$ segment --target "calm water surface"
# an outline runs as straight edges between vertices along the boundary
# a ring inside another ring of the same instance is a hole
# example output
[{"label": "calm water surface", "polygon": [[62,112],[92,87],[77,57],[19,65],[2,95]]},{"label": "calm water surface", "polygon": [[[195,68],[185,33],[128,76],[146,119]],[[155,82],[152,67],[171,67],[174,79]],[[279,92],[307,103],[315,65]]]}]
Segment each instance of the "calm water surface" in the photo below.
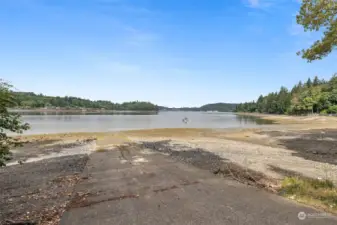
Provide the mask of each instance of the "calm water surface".
[{"label": "calm water surface", "polygon": [[[255,127],[266,124],[270,124],[270,122],[252,117],[242,116],[238,116],[231,113],[218,113],[196,112],[160,112],[156,114],[109,114],[111,115],[93,114],[87,115],[83,114],[77,115],[55,114],[42,114],[28,115],[26,114],[22,116],[23,120],[31,125],[31,129],[24,134],[58,133],[69,132],[102,132],[126,130],[139,129],[164,128],[230,128]],[[188,117],[188,122],[184,124],[183,119]]]}]

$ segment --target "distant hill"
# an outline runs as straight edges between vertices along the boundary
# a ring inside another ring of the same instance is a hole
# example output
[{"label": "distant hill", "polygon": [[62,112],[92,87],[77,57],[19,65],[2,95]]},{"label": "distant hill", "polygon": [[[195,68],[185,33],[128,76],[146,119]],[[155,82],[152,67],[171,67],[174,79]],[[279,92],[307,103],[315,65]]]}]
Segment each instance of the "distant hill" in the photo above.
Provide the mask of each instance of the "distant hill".
[{"label": "distant hill", "polygon": [[212,111],[227,112],[231,112],[235,110],[238,104],[232,103],[215,103],[211,104],[207,104],[200,107],[201,111]]},{"label": "distant hill", "polygon": [[47,96],[40,94],[36,94],[32,92],[13,92],[14,97],[17,103],[17,108],[24,109],[31,109],[44,108],[55,109],[59,108],[64,109],[94,109],[115,110],[148,111],[158,111],[158,106],[149,102],[137,101],[119,103],[114,103],[110,101],[100,100],[95,101],[76,97],[67,96],[63,97],[55,96]]},{"label": "distant hill", "polygon": [[219,103],[207,104],[200,107],[186,107],[174,108],[159,106],[149,102],[140,101],[136,101],[120,103],[114,103],[110,101],[100,100],[95,101],[76,97],[68,96],[63,97],[55,96],[48,96],[40,94],[36,94],[32,92],[12,92],[17,102],[17,108],[24,109],[30,109],[47,108],[51,109],[55,108],[68,109],[94,109],[117,110],[133,110],[156,111],[160,110],[165,111],[209,111],[230,112],[235,110],[238,104],[230,103]]},{"label": "distant hill", "polygon": [[169,111],[212,111],[227,112],[231,112],[235,110],[238,104],[234,103],[214,103],[210,104],[207,104],[200,107],[187,107],[173,108],[161,106],[158,106],[159,111],[160,110]]}]

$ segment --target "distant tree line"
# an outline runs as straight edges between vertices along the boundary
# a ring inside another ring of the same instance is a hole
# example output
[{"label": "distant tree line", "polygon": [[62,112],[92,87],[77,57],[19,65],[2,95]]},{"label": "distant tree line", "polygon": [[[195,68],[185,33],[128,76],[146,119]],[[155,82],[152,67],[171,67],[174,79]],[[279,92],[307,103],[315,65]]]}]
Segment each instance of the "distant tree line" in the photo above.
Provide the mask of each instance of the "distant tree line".
[{"label": "distant tree line", "polygon": [[27,109],[42,108],[46,107],[49,108],[75,109],[94,109],[117,110],[129,110],[152,111],[157,111],[159,107],[149,102],[136,101],[121,103],[114,103],[110,101],[105,101],[101,100],[95,101],[90,100],[76,97],[72,97],[68,96],[63,97],[55,96],[57,97],[50,96],[46,96],[41,94],[37,94],[30,92],[13,92],[13,96],[17,103],[17,108]]},{"label": "distant tree line", "polygon": [[209,104],[201,106],[200,109],[203,111],[211,111],[228,112],[233,112],[236,108],[237,104],[233,103],[212,103],[214,104]]},{"label": "distant tree line", "polygon": [[236,110],[238,112],[253,112],[275,114],[306,114],[310,113],[333,114],[337,114],[337,73],[329,81],[321,80],[316,76],[313,80],[309,78],[306,82],[300,82],[293,87],[290,91],[286,87],[281,87],[279,91],[270,93],[265,96],[261,95],[257,100],[258,101],[248,102],[237,105]]},{"label": "distant tree line", "polygon": [[175,111],[210,111],[227,112],[231,112],[235,111],[237,104],[233,103],[214,103],[212,104],[207,104],[200,107],[188,107],[172,108],[160,106],[159,108],[160,110]]}]

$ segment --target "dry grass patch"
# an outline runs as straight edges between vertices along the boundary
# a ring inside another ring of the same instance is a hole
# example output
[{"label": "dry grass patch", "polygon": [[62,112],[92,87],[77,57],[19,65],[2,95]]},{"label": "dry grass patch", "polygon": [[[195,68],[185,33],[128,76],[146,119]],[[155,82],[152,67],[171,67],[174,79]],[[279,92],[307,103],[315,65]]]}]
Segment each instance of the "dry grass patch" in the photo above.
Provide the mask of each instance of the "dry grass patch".
[{"label": "dry grass patch", "polygon": [[281,195],[297,201],[303,203],[317,207],[322,208],[330,212],[337,213],[337,189],[333,182],[329,180],[321,180],[305,178],[295,177],[286,177],[283,181],[280,191]]},{"label": "dry grass patch", "polygon": [[99,148],[95,150],[97,151],[95,152],[100,152],[101,153],[109,151],[109,149],[103,148]]}]

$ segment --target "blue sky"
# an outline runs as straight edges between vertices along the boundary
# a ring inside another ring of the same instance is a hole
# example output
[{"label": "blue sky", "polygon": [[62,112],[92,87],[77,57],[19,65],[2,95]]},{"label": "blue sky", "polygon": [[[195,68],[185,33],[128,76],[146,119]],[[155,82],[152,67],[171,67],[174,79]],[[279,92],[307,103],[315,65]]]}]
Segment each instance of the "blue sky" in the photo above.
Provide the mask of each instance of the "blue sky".
[{"label": "blue sky", "polygon": [[241,102],[255,99],[260,95],[276,90],[282,85],[290,88],[299,81],[316,75],[328,79],[336,70],[336,52],[323,60],[309,64],[296,55],[297,50],[310,45],[320,34],[304,33],[301,27],[296,25],[295,16],[300,6],[299,0],[65,0],[0,0],[0,77],[11,82],[19,91],[32,91],[49,95],[85,97],[93,100],[102,99],[117,102],[136,100],[143,100],[169,106],[195,106],[215,102]]}]

